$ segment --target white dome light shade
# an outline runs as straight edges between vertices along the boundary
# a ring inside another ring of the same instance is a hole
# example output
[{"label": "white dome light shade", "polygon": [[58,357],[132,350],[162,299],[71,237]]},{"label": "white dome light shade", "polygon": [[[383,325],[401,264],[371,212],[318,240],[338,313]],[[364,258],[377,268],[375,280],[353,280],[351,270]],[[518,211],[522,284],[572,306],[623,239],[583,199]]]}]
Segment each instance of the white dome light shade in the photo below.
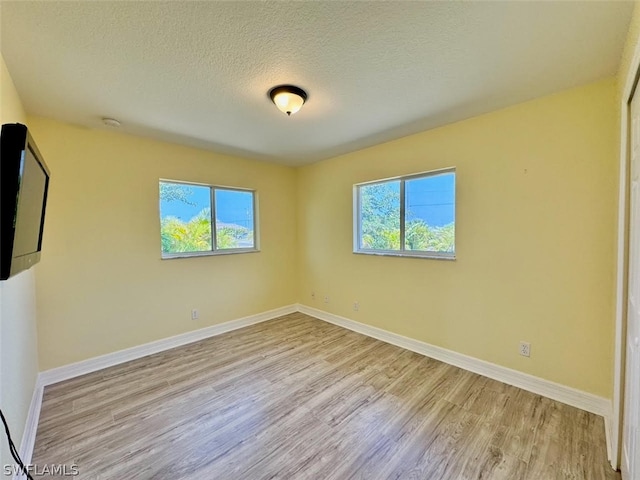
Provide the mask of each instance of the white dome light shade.
[{"label": "white dome light shade", "polygon": [[269,95],[271,99],[278,109],[289,116],[299,111],[307,98],[307,94],[300,88],[290,85],[281,85],[270,90]]}]

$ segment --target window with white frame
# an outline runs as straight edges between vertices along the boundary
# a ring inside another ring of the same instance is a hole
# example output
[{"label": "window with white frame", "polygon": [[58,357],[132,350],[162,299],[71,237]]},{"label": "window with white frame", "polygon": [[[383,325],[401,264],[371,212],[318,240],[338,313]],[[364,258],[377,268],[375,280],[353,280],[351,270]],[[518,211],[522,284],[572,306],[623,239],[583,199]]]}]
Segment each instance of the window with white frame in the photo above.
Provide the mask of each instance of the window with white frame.
[{"label": "window with white frame", "polygon": [[159,180],[159,199],[162,258],[168,258],[257,251],[256,204],[256,192],[252,190],[198,184],[175,181]]},{"label": "window with white frame", "polygon": [[455,259],[455,183],[456,173],[454,168],[435,171],[354,185],[354,252],[359,253]]}]

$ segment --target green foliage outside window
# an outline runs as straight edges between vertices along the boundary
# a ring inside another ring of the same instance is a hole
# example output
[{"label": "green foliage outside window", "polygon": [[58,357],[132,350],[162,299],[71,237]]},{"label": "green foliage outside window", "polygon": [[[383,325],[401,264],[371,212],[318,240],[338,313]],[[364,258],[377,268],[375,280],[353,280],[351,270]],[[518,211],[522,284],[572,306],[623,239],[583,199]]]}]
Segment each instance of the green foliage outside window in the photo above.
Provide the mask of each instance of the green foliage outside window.
[{"label": "green foliage outside window", "polygon": [[[212,251],[212,231],[211,208],[207,207],[203,209],[189,220],[185,221],[170,215],[161,216],[161,241],[163,253],[180,253]],[[216,248],[221,249],[246,248],[247,242],[253,243],[253,231],[247,228],[239,225],[216,223]],[[191,200],[194,188],[210,188],[198,186],[194,187],[176,183],[160,182],[160,202],[179,202],[192,207],[198,207]]]},{"label": "green foliage outside window", "polygon": [[[395,251],[400,251],[400,181],[391,181],[377,184],[364,185],[359,188],[360,194],[360,214],[361,236],[360,246],[364,249]],[[454,252],[455,238],[455,223],[442,226],[430,226],[423,219],[413,218],[411,211],[405,211],[405,250],[435,252]]]}]

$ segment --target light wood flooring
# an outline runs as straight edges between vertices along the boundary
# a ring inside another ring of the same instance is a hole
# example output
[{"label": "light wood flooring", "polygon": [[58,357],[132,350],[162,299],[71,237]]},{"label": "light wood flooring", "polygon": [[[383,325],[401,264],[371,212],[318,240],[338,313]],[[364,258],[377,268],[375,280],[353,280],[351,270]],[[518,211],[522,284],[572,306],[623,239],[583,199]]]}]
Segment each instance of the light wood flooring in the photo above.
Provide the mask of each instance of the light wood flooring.
[{"label": "light wood flooring", "polygon": [[460,480],[464,479],[591,480],[620,479],[607,463],[603,419],[597,416],[303,315],[293,314],[53,385],[45,389],[33,460],[33,464],[77,464],[81,479],[239,479],[401,479]]}]

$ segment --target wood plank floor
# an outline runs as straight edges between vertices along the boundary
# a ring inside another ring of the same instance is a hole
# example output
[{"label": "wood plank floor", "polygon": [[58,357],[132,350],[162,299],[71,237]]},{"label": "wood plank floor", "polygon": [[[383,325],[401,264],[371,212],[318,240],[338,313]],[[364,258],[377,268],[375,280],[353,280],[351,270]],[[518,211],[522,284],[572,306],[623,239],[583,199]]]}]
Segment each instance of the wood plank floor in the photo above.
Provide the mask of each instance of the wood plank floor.
[{"label": "wood plank floor", "polygon": [[45,389],[33,460],[33,464],[77,464],[80,479],[398,479],[460,480],[464,479],[591,480],[620,479],[607,464],[603,418],[384,343],[301,314],[293,314],[53,385]]}]

